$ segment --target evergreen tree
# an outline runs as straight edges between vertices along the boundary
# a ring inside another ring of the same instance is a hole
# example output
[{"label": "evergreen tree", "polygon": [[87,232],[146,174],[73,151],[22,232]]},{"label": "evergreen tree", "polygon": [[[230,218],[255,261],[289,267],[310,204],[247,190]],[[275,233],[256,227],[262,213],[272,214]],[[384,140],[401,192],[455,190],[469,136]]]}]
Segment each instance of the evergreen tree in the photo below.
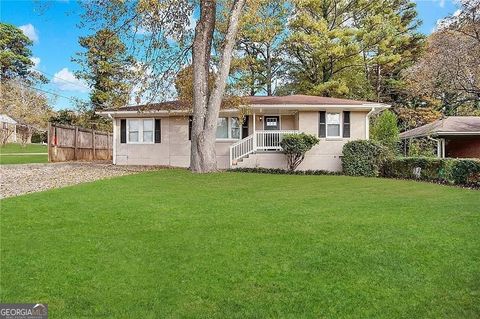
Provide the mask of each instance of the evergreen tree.
[{"label": "evergreen tree", "polygon": [[383,100],[391,100],[396,88],[401,86],[401,70],[412,64],[419,54],[422,46],[422,37],[415,32],[418,25],[416,17],[415,5],[406,0],[338,0],[295,0],[295,14],[290,24],[291,34],[287,42],[290,58],[289,73],[289,82],[283,90],[289,93],[300,93],[330,96]]},{"label": "evergreen tree", "polygon": [[20,29],[10,24],[0,23],[0,63],[1,67],[0,72],[0,76],[2,81],[15,78],[29,83],[38,81],[47,82],[46,78],[34,70],[32,70],[34,63],[31,59],[33,54],[29,48],[33,43]]},{"label": "evergreen tree", "polygon": [[76,77],[86,80],[88,84],[92,87],[90,98],[95,110],[112,107],[119,107],[127,104],[130,97],[135,66],[135,61],[133,57],[128,55],[126,47],[119,38],[113,31],[106,29],[101,29],[92,36],[82,37],[78,40],[80,44],[87,52],[78,53],[76,58],[72,60],[77,62],[82,66],[82,70],[76,72]]},{"label": "evergreen tree", "polygon": [[236,47],[236,57],[233,62],[231,75],[235,78],[237,86],[242,89],[248,89],[248,94],[253,95],[260,93],[268,95],[273,95],[275,88],[275,82],[279,80],[284,71],[285,61],[283,44],[287,31],[287,19],[290,12],[286,0],[271,1],[269,0],[257,0],[248,2],[248,6],[242,17]]}]

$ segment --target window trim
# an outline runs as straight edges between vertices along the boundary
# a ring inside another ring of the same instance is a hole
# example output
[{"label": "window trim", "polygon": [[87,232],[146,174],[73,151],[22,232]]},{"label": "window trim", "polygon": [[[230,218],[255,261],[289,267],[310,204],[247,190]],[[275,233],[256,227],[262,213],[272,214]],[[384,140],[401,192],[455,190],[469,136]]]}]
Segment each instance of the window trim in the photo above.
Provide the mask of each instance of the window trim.
[{"label": "window trim", "polygon": [[[243,139],[242,132],[242,124],[240,124],[240,118],[237,116],[220,116],[217,118],[226,118],[227,120],[227,125],[228,137],[224,138],[220,138],[216,137],[216,141],[238,141],[242,139]],[[239,123],[240,138],[232,138],[231,129],[232,129],[231,124],[231,118],[237,118]]]},{"label": "window trim", "polygon": [[[351,137],[351,111],[342,111],[342,135],[341,135],[343,139],[350,139]],[[348,137],[345,136],[345,126],[348,125]],[[345,122],[345,113],[348,112],[348,123]]]},{"label": "window trim", "polygon": [[[142,144],[146,145],[155,144],[155,118],[130,118],[125,120],[127,121],[126,125],[126,144]],[[152,141],[146,142],[143,141],[143,136],[144,128],[143,121],[145,121],[146,120],[151,120],[152,122],[153,129],[152,134]],[[130,141],[130,122],[132,121],[140,121],[139,129],[138,132],[139,140],[136,142]]]},{"label": "window trim", "polygon": [[[325,138],[328,139],[343,139],[343,111],[338,111],[336,112],[326,112],[325,115]],[[328,125],[338,125],[336,124],[329,124],[328,121],[328,114],[339,114],[339,135],[335,135],[333,136],[328,134]]]}]

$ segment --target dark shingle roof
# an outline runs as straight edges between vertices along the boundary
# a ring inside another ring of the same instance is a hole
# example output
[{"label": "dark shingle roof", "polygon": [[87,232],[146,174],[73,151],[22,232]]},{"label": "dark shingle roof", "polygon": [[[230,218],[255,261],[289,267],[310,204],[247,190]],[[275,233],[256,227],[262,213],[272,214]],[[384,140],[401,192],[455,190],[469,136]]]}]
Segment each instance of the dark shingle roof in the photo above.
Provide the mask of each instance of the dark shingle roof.
[{"label": "dark shingle roof", "polygon": [[480,116],[450,116],[436,121],[402,133],[400,135],[401,138],[409,138],[426,136],[435,135],[448,135],[448,133],[480,133]]},{"label": "dark shingle roof", "polygon": [[[336,98],[302,95],[292,95],[288,96],[251,96],[240,98],[244,99],[246,104],[251,105],[345,105],[350,106],[370,104],[377,104],[379,103],[371,102]],[[104,110],[107,111],[139,111],[158,110],[156,111],[165,110],[180,110],[189,108],[186,102],[178,101],[168,101],[166,102],[154,103],[143,105],[126,106],[116,109]]]}]

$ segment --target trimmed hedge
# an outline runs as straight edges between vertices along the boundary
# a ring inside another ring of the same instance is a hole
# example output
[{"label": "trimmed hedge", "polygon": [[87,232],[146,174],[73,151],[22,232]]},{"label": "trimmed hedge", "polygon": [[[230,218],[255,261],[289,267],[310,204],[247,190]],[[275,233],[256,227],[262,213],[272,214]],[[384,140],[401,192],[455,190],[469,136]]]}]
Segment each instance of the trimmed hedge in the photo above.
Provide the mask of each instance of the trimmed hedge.
[{"label": "trimmed hedge", "polygon": [[474,160],[455,160],[455,161],[452,167],[451,177],[455,184],[476,187],[480,187],[480,161]]},{"label": "trimmed hedge", "polygon": [[238,168],[230,169],[227,171],[234,172],[254,173],[271,174],[278,174],[299,175],[342,175],[342,172],[334,172],[322,170],[297,170],[293,171],[284,169],[264,168],[256,167],[258,168]]},{"label": "trimmed hedge", "polygon": [[367,177],[379,176],[384,162],[387,158],[389,153],[387,148],[386,148],[379,143],[371,140],[357,140],[346,143],[343,147],[342,165],[343,171],[346,175],[357,176],[369,176]]},{"label": "trimmed hedge", "polygon": [[480,187],[480,161],[471,159],[447,159],[418,157],[401,158],[389,159],[383,164],[382,177],[409,179],[415,179],[440,183],[460,185],[471,187]]}]

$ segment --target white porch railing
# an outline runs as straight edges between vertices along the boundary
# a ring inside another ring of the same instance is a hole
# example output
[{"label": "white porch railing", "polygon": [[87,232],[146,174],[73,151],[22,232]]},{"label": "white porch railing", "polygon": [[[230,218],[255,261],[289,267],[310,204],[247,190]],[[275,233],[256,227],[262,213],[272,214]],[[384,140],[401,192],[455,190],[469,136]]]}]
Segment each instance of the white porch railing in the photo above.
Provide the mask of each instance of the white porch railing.
[{"label": "white porch railing", "polygon": [[280,130],[276,131],[272,130],[270,131],[266,130],[264,131],[256,131],[252,134],[245,138],[235,143],[230,146],[230,166],[236,165],[239,160],[257,151],[282,151],[280,144],[285,134],[297,134],[301,132],[294,130]]}]

